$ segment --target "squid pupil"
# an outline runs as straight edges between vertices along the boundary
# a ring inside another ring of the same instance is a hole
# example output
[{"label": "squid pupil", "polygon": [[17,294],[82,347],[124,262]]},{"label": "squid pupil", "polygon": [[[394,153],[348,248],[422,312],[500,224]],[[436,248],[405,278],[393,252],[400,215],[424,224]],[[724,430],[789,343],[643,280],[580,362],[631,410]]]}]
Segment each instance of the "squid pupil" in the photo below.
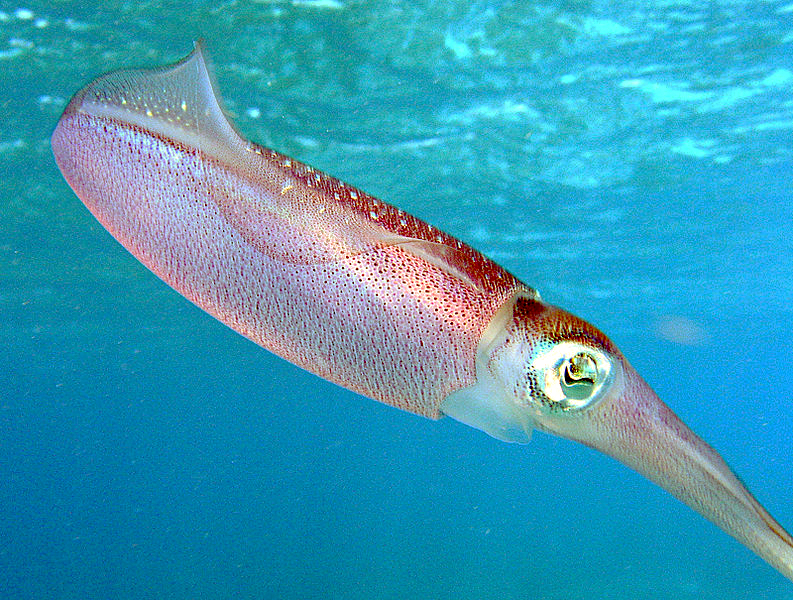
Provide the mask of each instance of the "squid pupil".
[{"label": "squid pupil", "polygon": [[597,372],[595,361],[587,354],[581,353],[572,357],[565,366],[563,374],[563,384],[567,391],[568,396],[573,397],[585,398],[588,396],[596,382]]}]

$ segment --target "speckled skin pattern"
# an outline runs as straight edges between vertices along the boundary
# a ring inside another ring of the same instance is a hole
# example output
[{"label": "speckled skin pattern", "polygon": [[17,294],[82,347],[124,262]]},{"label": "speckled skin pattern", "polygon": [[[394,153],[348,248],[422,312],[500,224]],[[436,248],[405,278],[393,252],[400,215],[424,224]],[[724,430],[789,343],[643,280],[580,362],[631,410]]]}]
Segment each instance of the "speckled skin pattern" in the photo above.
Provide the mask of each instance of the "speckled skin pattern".
[{"label": "speckled skin pattern", "polygon": [[200,53],[196,53],[171,71],[118,73],[96,81],[72,100],[52,137],[53,150],[64,175],[98,220],[130,251],[161,278],[200,307],[263,347],[318,375],[374,399],[428,417],[439,418],[439,404],[448,393],[474,382],[477,342],[497,309],[515,292],[529,289],[474,249],[406,213],[348,185],[278,153],[243,141],[230,129],[215,103]]}]

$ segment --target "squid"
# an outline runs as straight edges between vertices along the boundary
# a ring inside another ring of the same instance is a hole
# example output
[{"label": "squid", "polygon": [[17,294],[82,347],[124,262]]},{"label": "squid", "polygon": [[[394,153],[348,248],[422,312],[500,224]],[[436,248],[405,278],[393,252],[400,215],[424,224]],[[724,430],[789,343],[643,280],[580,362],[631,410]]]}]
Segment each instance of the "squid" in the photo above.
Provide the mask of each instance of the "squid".
[{"label": "squid", "polygon": [[252,341],[316,375],[375,400],[434,420],[446,415],[508,442],[526,443],[535,429],[576,441],[608,454],[652,480],[756,553],[786,577],[793,581],[793,539],[753,496],[714,449],[689,429],[657,396],[608,337],[587,322],[541,299],[539,293],[468,245],[405,212],[294,159],[241,138],[224,114],[200,43],[179,63],[158,69],[116,71],[101,77],[80,90],[68,104],[50,140],[60,171],[79,198],[110,233],[143,264],[189,300]]}]

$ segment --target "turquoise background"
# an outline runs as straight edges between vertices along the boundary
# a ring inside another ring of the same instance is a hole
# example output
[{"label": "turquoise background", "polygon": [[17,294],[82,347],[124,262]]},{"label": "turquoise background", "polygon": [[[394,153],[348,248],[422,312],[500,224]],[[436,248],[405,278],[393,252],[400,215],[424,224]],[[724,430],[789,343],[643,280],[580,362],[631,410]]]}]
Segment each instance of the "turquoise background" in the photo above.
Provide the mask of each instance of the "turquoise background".
[{"label": "turquoise background", "polygon": [[161,66],[187,55],[195,38],[204,38],[229,113],[245,136],[327,171],[432,223],[480,249],[544,295],[606,331],[664,400],[697,432],[714,445],[781,524],[793,530],[793,303],[793,4],[783,2],[518,2],[296,0],[287,2],[0,2],[0,597],[28,599],[187,598],[758,599],[791,600],[793,585],[747,550],[657,487],[597,452],[538,432],[527,447],[504,444],[446,418],[435,423],[362,398],[301,371],[248,342],[178,296],[130,256],[94,220],[60,177],[48,139],[69,97],[94,77],[113,68]]}]

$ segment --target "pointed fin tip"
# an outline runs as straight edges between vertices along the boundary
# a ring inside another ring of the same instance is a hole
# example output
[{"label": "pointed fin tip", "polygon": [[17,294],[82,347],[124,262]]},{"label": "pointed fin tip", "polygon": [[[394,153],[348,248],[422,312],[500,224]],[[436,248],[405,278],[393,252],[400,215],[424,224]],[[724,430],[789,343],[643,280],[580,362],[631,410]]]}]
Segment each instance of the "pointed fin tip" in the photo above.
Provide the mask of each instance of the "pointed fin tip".
[{"label": "pointed fin tip", "polygon": [[87,86],[75,97],[73,110],[84,112],[92,116],[109,118],[130,124],[198,149],[220,159],[237,162],[241,153],[251,145],[236,132],[222,109],[211,65],[206,58],[206,49],[202,40],[197,40],[190,55],[171,65],[152,69],[114,71],[99,78]]}]

